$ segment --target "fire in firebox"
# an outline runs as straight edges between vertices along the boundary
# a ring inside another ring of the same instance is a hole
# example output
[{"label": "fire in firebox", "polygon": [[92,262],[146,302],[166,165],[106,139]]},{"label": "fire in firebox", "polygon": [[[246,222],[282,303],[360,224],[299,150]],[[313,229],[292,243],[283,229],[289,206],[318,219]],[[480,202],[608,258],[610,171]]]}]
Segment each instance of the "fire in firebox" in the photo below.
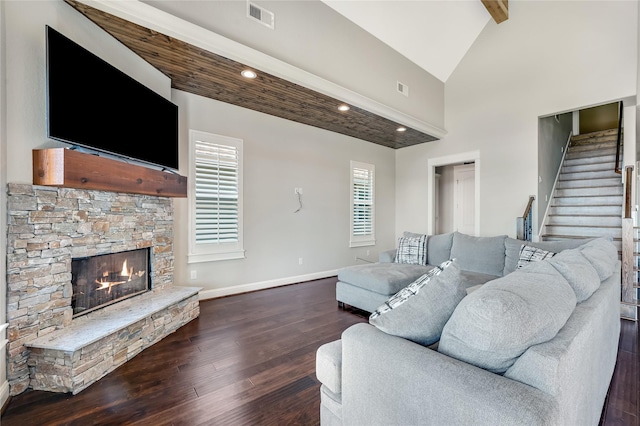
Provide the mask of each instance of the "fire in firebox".
[{"label": "fire in firebox", "polygon": [[72,304],[73,312],[75,316],[83,314],[146,291],[150,288],[149,271],[149,248],[95,256],[72,260],[72,285],[73,289]]}]

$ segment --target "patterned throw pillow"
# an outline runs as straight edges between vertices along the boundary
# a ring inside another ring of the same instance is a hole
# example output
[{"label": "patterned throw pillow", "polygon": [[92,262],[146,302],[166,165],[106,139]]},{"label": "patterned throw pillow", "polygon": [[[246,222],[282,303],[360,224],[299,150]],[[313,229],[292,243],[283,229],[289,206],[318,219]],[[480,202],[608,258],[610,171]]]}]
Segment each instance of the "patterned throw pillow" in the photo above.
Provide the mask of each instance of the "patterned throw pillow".
[{"label": "patterned throw pillow", "polygon": [[398,249],[396,254],[395,263],[415,264],[426,265],[427,259],[427,235],[419,235],[421,236],[404,237],[398,238]]},{"label": "patterned throw pillow", "polygon": [[556,253],[538,248],[531,246],[526,245],[522,244],[520,251],[519,258],[516,269],[519,269],[527,265],[532,262],[536,262],[544,260],[553,257]]},{"label": "patterned throw pillow", "polygon": [[377,317],[396,308],[418,293],[422,287],[428,283],[432,278],[438,275],[448,266],[453,262],[453,260],[449,260],[433,268],[410,284],[405,287],[390,298],[374,312],[370,315],[369,320],[375,319]]},{"label": "patterned throw pillow", "polygon": [[391,335],[401,337],[422,345],[429,346],[439,340],[443,329],[458,304],[466,295],[465,289],[461,279],[459,267],[454,259],[445,262],[434,268],[391,298],[371,315],[369,322],[381,331]]}]

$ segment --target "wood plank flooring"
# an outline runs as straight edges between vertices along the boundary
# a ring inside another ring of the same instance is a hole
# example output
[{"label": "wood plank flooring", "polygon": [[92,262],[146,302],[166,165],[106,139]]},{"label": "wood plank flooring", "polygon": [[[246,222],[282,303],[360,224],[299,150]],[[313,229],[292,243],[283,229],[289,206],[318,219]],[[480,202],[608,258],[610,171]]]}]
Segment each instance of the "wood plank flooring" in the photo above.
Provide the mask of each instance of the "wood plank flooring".
[{"label": "wood plank flooring", "polygon": [[[331,278],[202,302],[200,317],[158,343],[77,395],[60,394],[38,391],[29,391],[12,398],[0,420],[3,426],[62,425],[319,425],[319,384],[315,376],[315,352],[320,345],[338,338],[343,330],[353,324],[367,321],[363,312],[338,310],[335,298],[335,278]],[[618,361],[602,421],[603,426],[623,425],[634,426],[639,424],[639,379],[638,328],[636,323],[623,320]]]}]

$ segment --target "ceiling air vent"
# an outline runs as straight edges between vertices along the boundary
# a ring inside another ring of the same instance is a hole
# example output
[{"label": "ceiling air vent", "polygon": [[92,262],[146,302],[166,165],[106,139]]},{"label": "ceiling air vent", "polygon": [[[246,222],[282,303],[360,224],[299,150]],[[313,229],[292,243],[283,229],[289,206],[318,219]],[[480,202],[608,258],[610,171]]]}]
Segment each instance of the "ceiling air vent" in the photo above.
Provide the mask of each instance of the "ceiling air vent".
[{"label": "ceiling air vent", "polygon": [[397,84],[397,88],[398,92],[402,94],[407,97],[409,96],[409,87],[403,83],[402,83],[398,81]]},{"label": "ceiling air vent", "polygon": [[247,12],[247,16],[251,19],[253,19],[272,29],[274,29],[275,18],[274,13],[271,12],[250,2],[247,2],[248,7]]}]

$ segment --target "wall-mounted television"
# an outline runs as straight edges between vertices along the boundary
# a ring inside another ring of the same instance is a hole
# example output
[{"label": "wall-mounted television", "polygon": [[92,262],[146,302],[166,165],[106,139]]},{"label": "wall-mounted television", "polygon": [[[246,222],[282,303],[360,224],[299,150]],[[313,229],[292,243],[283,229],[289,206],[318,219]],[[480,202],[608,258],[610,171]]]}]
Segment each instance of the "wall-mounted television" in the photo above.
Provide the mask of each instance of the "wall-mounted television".
[{"label": "wall-mounted television", "polygon": [[47,79],[47,137],[73,145],[96,150],[174,170],[178,170],[178,107],[174,104],[50,27],[46,25]]}]

